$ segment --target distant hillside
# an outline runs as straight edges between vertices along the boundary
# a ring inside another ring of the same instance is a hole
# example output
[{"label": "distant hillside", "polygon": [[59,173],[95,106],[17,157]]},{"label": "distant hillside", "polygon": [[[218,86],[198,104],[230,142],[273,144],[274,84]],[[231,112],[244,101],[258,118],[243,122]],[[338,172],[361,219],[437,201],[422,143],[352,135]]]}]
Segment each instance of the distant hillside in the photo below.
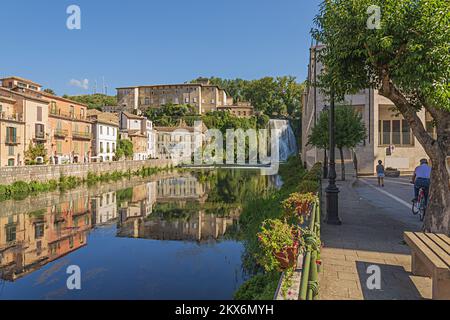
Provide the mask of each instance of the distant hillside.
[{"label": "distant hillside", "polygon": [[89,109],[100,109],[101,107],[107,105],[105,106],[117,105],[117,101],[116,96],[109,96],[101,94],[90,94],[92,95],[88,95],[72,96],[64,95],[63,97],[74,101],[88,105]]}]

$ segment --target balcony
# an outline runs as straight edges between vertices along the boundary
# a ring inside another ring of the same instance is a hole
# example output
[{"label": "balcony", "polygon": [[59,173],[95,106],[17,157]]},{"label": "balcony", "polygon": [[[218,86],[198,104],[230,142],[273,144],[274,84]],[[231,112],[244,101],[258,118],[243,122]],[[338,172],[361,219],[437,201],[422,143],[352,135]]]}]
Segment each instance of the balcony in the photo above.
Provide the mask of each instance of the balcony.
[{"label": "balcony", "polygon": [[17,137],[6,137],[5,144],[8,145],[12,146],[17,145],[19,145],[21,140],[20,137],[16,136]]},{"label": "balcony", "polygon": [[56,137],[60,137],[64,138],[68,136],[68,130],[66,129],[58,129],[58,128],[54,130],[54,136]]},{"label": "balcony", "polygon": [[21,114],[6,114],[6,112],[0,112],[0,120],[6,120],[10,121],[23,122],[23,115]]},{"label": "balcony", "polygon": [[34,135],[33,140],[38,141],[44,141],[48,140],[46,138],[45,132],[35,132]]},{"label": "balcony", "polygon": [[72,134],[72,138],[74,139],[87,140],[91,140],[92,137],[90,132],[73,131]]},{"label": "balcony", "polygon": [[70,112],[65,112],[60,109],[50,109],[49,111],[49,115],[52,116],[60,117],[62,118],[76,120],[81,120],[85,121],[86,119],[87,118],[83,115]]}]

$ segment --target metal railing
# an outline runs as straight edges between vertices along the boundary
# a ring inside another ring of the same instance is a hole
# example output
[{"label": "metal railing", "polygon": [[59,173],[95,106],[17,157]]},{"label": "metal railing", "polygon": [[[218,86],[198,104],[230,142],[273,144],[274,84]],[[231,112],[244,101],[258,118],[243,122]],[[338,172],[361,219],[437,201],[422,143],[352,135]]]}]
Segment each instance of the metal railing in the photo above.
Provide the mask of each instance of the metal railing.
[{"label": "metal railing", "polygon": [[90,132],[74,131],[72,132],[72,136],[73,138],[84,139],[91,139],[91,137],[92,137]]},{"label": "metal railing", "polygon": [[306,248],[303,259],[303,265],[300,286],[300,292],[299,296],[300,300],[318,300],[319,288],[318,278],[320,254],[321,243],[320,238],[320,228],[321,216],[320,195],[318,200],[314,203],[311,214],[308,229],[308,234],[304,237]]},{"label": "metal railing", "polygon": [[66,129],[60,129],[58,128],[54,130],[54,134],[55,136],[64,137],[68,136],[68,130]]}]

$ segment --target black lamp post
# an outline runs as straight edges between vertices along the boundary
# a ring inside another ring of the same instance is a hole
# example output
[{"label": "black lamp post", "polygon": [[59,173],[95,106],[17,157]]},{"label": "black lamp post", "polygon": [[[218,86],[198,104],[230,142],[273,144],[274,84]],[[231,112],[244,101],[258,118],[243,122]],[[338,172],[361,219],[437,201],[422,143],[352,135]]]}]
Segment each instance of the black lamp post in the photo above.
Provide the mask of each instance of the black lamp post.
[{"label": "black lamp post", "polygon": [[328,175],[329,183],[326,189],[326,212],[327,210],[326,222],[327,224],[336,225],[341,225],[342,223],[339,217],[338,206],[338,198],[339,190],[336,184],[335,154],[335,106],[334,91],[331,94],[331,99],[329,111],[329,136],[330,140],[329,145],[330,148],[329,153],[329,168]]}]

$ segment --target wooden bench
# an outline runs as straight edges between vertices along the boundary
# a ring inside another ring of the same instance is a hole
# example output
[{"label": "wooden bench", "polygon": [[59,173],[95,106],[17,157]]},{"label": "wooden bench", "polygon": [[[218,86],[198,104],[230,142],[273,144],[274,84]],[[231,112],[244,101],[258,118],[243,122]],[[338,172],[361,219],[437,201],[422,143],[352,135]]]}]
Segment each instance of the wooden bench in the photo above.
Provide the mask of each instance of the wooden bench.
[{"label": "wooden bench", "polygon": [[450,300],[450,238],[442,234],[438,234],[417,232],[404,232],[404,239],[410,248],[412,253],[412,274],[419,276],[432,277],[432,298],[440,300]]}]

